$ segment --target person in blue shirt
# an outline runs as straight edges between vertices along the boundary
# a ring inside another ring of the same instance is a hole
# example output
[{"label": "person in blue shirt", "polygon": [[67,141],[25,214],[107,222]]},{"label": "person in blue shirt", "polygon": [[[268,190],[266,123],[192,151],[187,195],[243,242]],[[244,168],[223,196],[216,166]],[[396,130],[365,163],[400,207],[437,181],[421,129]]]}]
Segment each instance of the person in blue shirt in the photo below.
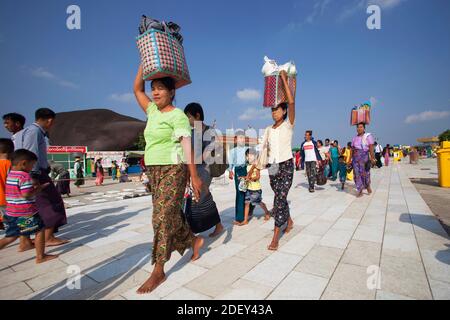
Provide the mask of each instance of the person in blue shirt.
[{"label": "person in blue shirt", "polygon": [[[228,156],[229,172],[229,179],[232,180],[234,179],[236,192],[235,205],[235,224],[238,224],[244,221],[245,201],[245,192],[240,192],[239,187],[240,177],[247,177],[247,170],[246,155],[245,155],[247,148],[245,144],[246,139],[244,130],[237,130],[235,133],[235,147],[231,149]],[[250,211],[251,216],[254,206],[251,206]]]},{"label": "person in blue shirt", "polygon": [[34,153],[38,159],[31,173],[32,177],[41,184],[49,184],[36,198],[36,203],[40,216],[44,223],[45,229],[45,242],[46,246],[58,246],[70,241],[55,237],[54,233],[58,232],[58,228],[66,224],[67,220],[64,203],[60,194],[49,176],[50,168],[47,157],[48,139],[48,132],[53,125],[56,117],[56,113],[47,108],[40,108],[35,113],[35,122],[16,134],[15,141],[15,148],[28,150]]}]

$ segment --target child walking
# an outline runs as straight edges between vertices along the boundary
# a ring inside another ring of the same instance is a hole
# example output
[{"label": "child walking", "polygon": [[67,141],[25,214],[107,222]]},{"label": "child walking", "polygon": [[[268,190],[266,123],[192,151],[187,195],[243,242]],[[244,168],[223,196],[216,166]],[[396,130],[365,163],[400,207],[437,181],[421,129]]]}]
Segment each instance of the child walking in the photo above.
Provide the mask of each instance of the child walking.
[{"label": "child walking", "polygon": [[253,149],[247,149],[245,155],[248,163],[247,170],[248,174],[245,178],[247,182],[247,190],[245,196],[244,221],[238,224],[240,226],[248,224],[248,220],[250,208],[250,205],[259,205],[263,210],[265,214],[264,220],[266,221],[270,219],[270,213],[267,208],[264,202],[262,202],[262,190],[260,180],[260,171],[256,167],[257,162],[256,151]]},{"label": "child walking", "polygon": [[3,217],[6,207],[6,199],[5,194],[7,175],[10,170],[11,164],[9,159],[11,154],[14,150],[14,145],[12,140],[3,138],[0,141],[0,230],[4,230]]},{"label": "child walking", "polygon": [[347,165],[346,158],[344,155],[340,155],[338,159],[339,159],[339,165],[338,167],[339,177],[341,184],[341,189],[344,190],[347,177]]},{"label": "child walking", "polygon": [[38,213],[35,201],[35,196],[49,184],[38,185],[34,185],[30,173],[37,160],[37,156],[33,153],[24,149],[19,149],[14,152],[11,157],[11,170],[8,174],[7,178],[5,195],[7,204],[4,217],[6,228],[5,238],[0,240],[0,250],[12,243],[20,237],[28,237],[35,234],[36,263],[42,263],[57,258],[57,255],[46,255],[44,252],[45,244],[44,225]]}]

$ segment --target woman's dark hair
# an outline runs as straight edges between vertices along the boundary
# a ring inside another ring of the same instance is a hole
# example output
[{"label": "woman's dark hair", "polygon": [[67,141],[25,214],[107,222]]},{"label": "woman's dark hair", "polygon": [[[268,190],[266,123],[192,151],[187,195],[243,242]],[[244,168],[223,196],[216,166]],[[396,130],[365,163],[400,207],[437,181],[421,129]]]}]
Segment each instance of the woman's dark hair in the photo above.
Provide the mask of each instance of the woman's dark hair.
[{"label": "woman's dark hair", "polygon": [[40,120],[40,119],[44,120],[53,119],[56,117],[56,113],[52,110],[48,108],[41,108],[35,111],[35,120]]},{"label": "woman's dark hair", "polygon": [[204,114],[202,106],[198,103],[190,103],[185,107],[184,112],[185,114],[189,114],[193,116],[195,118],[197,114],[200,116],[200,120],[203,121],[204,121]]},{"label": "woman's dark hair", "polygon": [[316,141],[318,142],[316,143],[321,143],[319,144],[323,146],[323,144],[322,140],[320,140],[320,139]]},{"label": "woman's dark hair", "polygon": [[26,120],[24,116],[20,114],[16,113],[9,113],[4,115],[3,116],[3,120],[10,120],[14,122],[19,122],[22,128],[25,124]]},{"label": "woman's dark hair", "polygon": [[357,126],[358,128],[360,124],[361,125],[365,128],[364,129],[366,128],[366,124],[362,122],[358,123]]},{"label": "woman's dark hair", "polygon": [[334,140],[334,143],[337,145],[339,145],[338,140]]},{"label": "woman's dark hair", "polygon": [[[152,89],[155,82],[160,82],[167,90],[171,91],[176,89],[175,86],[175,81],[173,78],[169,77],[162,77],[164,78],[160,78],[152,80],[151,85]],[[174,100],[175,98],[175,94],[174,97],[171,99]]]},{"label": "woman's dark hair", "polygon": [[11,139],[3,138],[1,138],[0,141],[0,153],[3,154],[8,154],[8,155],[14,152],[14,144]]},{"label": "woman's dark hair", "polygon": [[11,161],[12,165],[17,165],[18,163],[19,162],[24,160],[29,161],[37,161],[38,159],[36,155],[32,152],[28,150],[24,149],[21,149],[14,151],[11,156]]},{"label": "woman's dark hair", "polygon": [[351,148],[351,144],[353,143],[349,142],[346,144],[348,145],[346,146]]},{"label": "woman's dark hair", "polygon": [[286,103],[281,103],[277,106],[280,107],[281,107],[283,111],[287,111],[286,112],[283,117],[284,120],[286,120],[288,116],[288,104]]}]

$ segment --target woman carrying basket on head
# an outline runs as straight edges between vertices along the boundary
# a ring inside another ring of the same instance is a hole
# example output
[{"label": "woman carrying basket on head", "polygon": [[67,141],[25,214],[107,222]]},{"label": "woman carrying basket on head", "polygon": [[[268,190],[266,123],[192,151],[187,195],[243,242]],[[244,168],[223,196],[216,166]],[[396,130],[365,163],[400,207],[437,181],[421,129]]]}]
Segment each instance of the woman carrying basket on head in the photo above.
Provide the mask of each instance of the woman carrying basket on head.
[{"label": "woman carrying basket on head", "polygon": [[[274,201],[272,215],[275,221],[275,225],[273,238],[268,248],[270,250],[278,250],[280,231],[283,226],[287,225],[283,232],[288,233],[293,227],[294,223],[290,216],[290,211],[287,197],[292,184],[294,169],[294,164],[292,152],[292,139],[295,120],[295,103],[293,94],[290,89],[288,84],[287,73],[281,70],[280,77],[286,93],[288,102],[280,104],[272,108],[272,117],[274,121],[273,125],[266,128],[263,140],[264,142],[262,154],[259,159],[265,158],[264,154],[268,155],[269,174],[271,187],[274,193]],[[259,169],[262,169],[265,165],[265,160],[260,160]]]},{"label": "woman carrying basket on head", "polygon": [[175,97],[175,80],[167,77],[153,80],[151,84],[152,99],[146,95],[142,72],[142,66],[140,66],[137,73],[134,84],[134,92],[138,103],[147,116],[147,125],[144,132],[146,142],[145,153],[145,162],[152,192],[153,210],[152,221],[154,233],[152,256],[152,262],[155,266],[149,279],[136,291],[141,294],[151,292],[165,280],[164,265],[170,259],[172,251],[178,251],[181,255],[189,248],[193,249],[192,261],[197,260],[200,255],[199,251],[203,244],[203,238],[194,235],[190,229],[182,214],[182,201],[187,182],[187,169],[189,169],[191,182],[196,199],[200,198],[202,183],[199,177],[192,157],[191,146],[191,130],[188,118],[183,111],[172,105]]}]

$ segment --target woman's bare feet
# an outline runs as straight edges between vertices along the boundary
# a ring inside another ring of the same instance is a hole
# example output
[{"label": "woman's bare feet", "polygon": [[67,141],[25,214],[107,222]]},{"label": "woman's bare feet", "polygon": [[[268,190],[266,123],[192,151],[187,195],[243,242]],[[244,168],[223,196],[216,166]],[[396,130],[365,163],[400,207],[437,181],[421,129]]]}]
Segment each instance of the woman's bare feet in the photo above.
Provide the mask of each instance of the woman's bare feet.
[{"label": "woman's bare feet", "polygon": [[269,214],[265,214],[264,219],[264,221],[266,221],[270,220],[270,215]]},{"label": "woman's bare feet", "polygon": [[155,289],[165,281],[166,279],[164,272],[155,272],[155,270],[154,270],[151,275],[137,291],[138,294],[144,294],[152,292]]},{"label": "woman's bare feet", "polygon": [[70,242],[70,240],[53,237],[52,239],[48,240],[45,241],[45,245],[46,247],[59,246]]},{"label": "woman's bare feet", "polygon": [[24,252],[30,250],[35,249],[35,247],[33,243],[28,244],[28,243],[25,245],[19,245],[18,253],[19,252]]},{"label": "woman's bare feet", "polygon": [[237,225],[240,226],[248,225],[248,221],[246,220],[245,220],[241,222]]},{"label": "woman's bare feet", "polygon": [[278,242],[276,242],[272,241],[270,245],[268,246],[268,250],[274,251],[278,250],[278,244],[279,246]]},{"label": "woman's bare feet", "polygon": [[287,226],[284,230],[284,234],[285,232],[286,234],[290,232],[293,228],[294,224],[293,220],[289,217],[287,224]]},{"label": "woman's bare feet", "polygon": [[50,255],[44,254],[43,256],[38,258],[37,256],[36,259],[36,264],[44,263],[45,262],[58,258],[58,255]]},{"label": "woman's bare feet", "polygon": [[367,189],[369,196],[372,192],[372,190],[370,186],[368,187],[367,188]]},{"label": "woman's bare feet", "polygon": [[360,190],[357,194],[357,198],[359,198],[363,196],[362,190],[361,192]]},{"label": "woman's bare feet", "polygon": [[191,261],[195,261],[199,259],[200,255],[200,250],[204,243],[204,239],[201,237],[197,236],[194,241],[193,244],[192,249],[193,247],[193,254],[191,260]]},{"label": "woman's bare feet", "polygon": [[223,225],[220,223],[218,224],[217,224],[214,231],[210,234],[209,233],[209,237],[215,237],[222,233],[222,232],[224,229]]}]

